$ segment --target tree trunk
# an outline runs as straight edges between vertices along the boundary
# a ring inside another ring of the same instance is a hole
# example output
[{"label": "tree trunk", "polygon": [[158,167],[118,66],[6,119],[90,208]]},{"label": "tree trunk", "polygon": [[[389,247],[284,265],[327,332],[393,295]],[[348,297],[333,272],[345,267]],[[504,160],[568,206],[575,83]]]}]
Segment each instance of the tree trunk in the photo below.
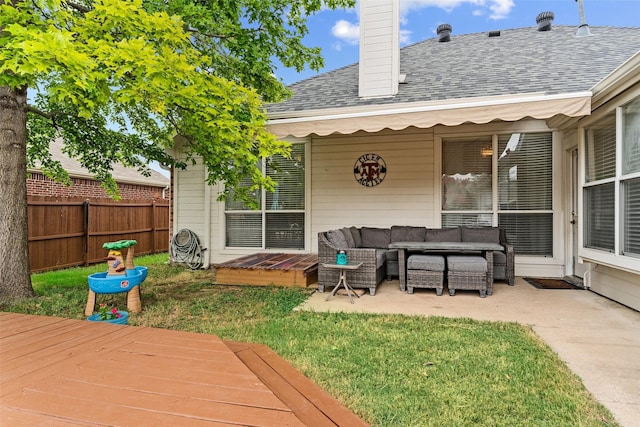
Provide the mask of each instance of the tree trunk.
[{"label": "tree trunk", "polygon": [[35,295],[31,284],[28,251],[28,222],[26,176],[26,139],[27,91],[26,87],[14,89],[4,86],[0,88],[0,301],[9,301],[24,297],[29,297]]}]

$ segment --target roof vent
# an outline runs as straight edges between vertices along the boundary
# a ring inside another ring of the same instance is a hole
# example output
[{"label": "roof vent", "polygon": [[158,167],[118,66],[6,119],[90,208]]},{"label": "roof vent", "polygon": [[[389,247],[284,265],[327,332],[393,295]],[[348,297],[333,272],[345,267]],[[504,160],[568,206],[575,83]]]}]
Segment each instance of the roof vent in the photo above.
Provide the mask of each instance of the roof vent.
[{"label": "roof vent", "polygon": [[580,21],[580,25],[575,35],[578,37],[590,36],[592,34],[586,22],[586,18],[585,17],[583,0],[576,0],[577,4],[578,2]]},{"label": "roof vent", "polygon": [[536,22],[538,25],[537,31],[550,31],[552,22],[554,18],[554,13],[550,11],[546,11],[548,12],[543,12],[537,15]]},{"label": "roof vent", "polygon": [[449,24],[444,23],[446,24],[441,24],[437,27],[436,32],[438,36],[438,41],[441,42],[449,42],[450,40],[450,34],[452,30],[452,26]]},{"label": "roof vent", "polygon": [[493,31],[489,31],[488,33],[488,37],[500,37],[501,33],[500,30],[495,30]]}]

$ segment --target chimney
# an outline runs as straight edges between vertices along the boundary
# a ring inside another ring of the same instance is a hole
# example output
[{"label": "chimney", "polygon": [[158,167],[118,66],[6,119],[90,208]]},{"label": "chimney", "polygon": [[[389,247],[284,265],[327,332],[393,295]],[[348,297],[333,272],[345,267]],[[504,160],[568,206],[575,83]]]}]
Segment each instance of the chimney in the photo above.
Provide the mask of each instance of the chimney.
[{"label": "chimney", "polygon": [[376,98],[391,97],[397,94],[398,89],[400,69],[399,58],[399,0],[368,0],[360,2],[360,49],[359,72],[359,97],[364,98]]},{"label": "chimney", "polygon": [[579,9],[580,25],[576,33],[576,37],[581,37],[588,36],[592,35],[588,25],[587,26],[584,10],[584,5],[583,0],[575,0],[578,4]]},{"label": "chimney", "polygon": [[444,23],[446,24],[441,24],[437,27],[436,32],[438,36],[438,42],[449,42],[450,40],[450,34],[452,30],[452,26],[449,24]]},{"label": "chimney", "polygon": [[546,12],[543,12],[537,15],[536,22],[538,26],[537,31],[543,32],[544,31],[550,31],[551,29],[552,22],[554,18],[554,13],[550,11]]}]

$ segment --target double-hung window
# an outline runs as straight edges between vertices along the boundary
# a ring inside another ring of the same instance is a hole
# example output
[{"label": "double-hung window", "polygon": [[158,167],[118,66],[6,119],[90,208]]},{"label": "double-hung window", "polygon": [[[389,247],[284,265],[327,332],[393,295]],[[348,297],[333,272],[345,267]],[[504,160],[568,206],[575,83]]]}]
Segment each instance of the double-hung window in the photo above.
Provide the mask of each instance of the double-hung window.
[{"label": "double-hung window", "polygon": [[553,257],[552,132],[533,133],[518,133],[459,138],[444,138],[442,144],[442,227],[471,226],[488,226],[497,225],[505,229],[510,242],[514,244],[515,254]]},{"label": "double-hung window", "polygon": [[584,209],[583,246],[587,249],[620,256],[636,258],[640,257],[640,97],[621,107],[585,128],[584,137],[584,170],[585,182],[583,186],[583,205]]},{"label": "double-hung window", "polygon": [[243,203],[229,199],[225,206],[225,216],[226,248],[287,249],[304,249],[305,241],[304,235],[305,225],[305,143],[292,144],[291,158],[285,158],[281,156],[274,156],[270,162],[261,162],[263,173],[272,178],[277,184],[275,192],[268,192],[263,189],[257,190],[252,195],[260,207],[257,211]]}]

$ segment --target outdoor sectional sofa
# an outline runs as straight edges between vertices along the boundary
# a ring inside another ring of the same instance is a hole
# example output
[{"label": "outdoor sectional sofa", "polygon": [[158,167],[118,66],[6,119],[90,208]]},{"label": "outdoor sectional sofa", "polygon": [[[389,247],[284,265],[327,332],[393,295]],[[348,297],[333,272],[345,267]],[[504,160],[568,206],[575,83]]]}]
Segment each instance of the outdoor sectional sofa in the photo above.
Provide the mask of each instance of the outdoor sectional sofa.
[{"label": "outdoor sectional sofa", "polygon": [[342,249],[346,252],[349,263],[363,263],[359,270],[348,270],[347,279],[351,287],[368,289],[371,296],[375,295],[376,287],[385,277],[389,280],[399,275],[398,254],[397,249],[388,249],[391,242],[476,242],[497,243],[503,246],[503,251],[493,251],[493,280],[505,280],[512,286],[514,281],[514,254],[513,247],[508,241],[504,230],[497,227],[462,227],[443,229],[431,229],[413,226],[393,226],[389,228],[352,227],[326,231],[318,233],[318,290],[323,293],[326,288],[332,289],[338,282],[339,270],[323,267],[323,263],[336,263],[336,254]]}]

